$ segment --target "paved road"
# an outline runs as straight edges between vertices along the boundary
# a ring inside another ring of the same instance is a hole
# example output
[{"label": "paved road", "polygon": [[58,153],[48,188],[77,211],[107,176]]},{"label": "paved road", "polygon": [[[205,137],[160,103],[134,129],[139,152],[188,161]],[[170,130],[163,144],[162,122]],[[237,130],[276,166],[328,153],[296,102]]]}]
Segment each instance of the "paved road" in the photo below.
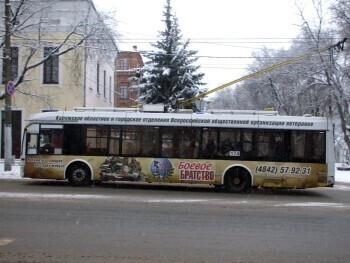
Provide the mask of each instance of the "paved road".
[{"label": "paved road", "polygon": [[159,186],[120,184],[108,184],[85,188],[72,187],[63,182],[49,181],[12,181],[0,180],[0,262],[190,262],[325,262],[349,262],[350,254],[350,185],[339,185],[335,188],[283,191],[255,190],[248,194],[230,194],[209,188]]}]

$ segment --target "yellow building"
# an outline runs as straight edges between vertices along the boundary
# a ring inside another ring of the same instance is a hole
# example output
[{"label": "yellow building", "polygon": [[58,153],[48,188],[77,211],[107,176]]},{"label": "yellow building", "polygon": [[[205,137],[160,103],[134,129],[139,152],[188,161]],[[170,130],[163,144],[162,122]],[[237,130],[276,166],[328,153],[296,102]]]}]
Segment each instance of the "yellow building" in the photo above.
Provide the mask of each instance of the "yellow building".
[{"label": "yellow building", "polygon": [[[11,98],[12,104],[12,153],[19,159],[22,136],[22,131],[25,126],[25,120],[32,114],[45,111],[70,110],[76,107],[114,107],[114,81],[115,67],[114,62],[118,52],[118,48],[112,35],[96,10],[92,0],[61,0],[51,1],[37,1],[35,6],[29,6],[32,1],[28,1],[27,12],[17,18],[12,27],[13,33],[11,38],[12,62],[12,80],[16,83],[22,76],[24,81],[17,86],[14,94]],[[0,60],[2,91],[5,87],[4,74],[4,60]],[[4,120],[5,100],[0,100],[2,127]],[[4,158],[4,136],[2,128],[1,133],[1,158]],[[5,0],[0,0],[0,13],[4,14]],[[11,1],[12,13],[16,13],[16,1]],[[23,75],[22,70],[38,63],[37,67],[29,68]],[[58,56],[52,56],[45,60],[52,52],[56,54],[65,53]],[[0,23],[0,29],[4,32],[4,23]],[[88,39],[79,45],[83,38]],[[68,52],[64,53],[67,49],[73,49]],[[28,64],[26,60],[31,57]],[[4,50],[0,50],[2,55]]]}]

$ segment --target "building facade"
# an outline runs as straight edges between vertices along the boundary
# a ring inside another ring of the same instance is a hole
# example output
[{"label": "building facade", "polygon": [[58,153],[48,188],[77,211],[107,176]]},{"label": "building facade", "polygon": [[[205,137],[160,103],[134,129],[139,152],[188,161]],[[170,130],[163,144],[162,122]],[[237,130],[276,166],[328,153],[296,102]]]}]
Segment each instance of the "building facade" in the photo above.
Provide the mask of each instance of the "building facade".
[{"label": "building facade", "polygon": [[[12,151],[16,158],[20,157],[21,138],[22,131],[25,126],[25,121],[31,114],[47,111],[70,110],[76,107],[114,107],[115,59],[118,53],[118,49],[113,37],[104,23],[91,0],[47,0],[35,1],[35,5],[29,0],[24,14],[18,18],[17,22],[12,28],[19,31],[11,37],[12,63],[12,80],[16,83],[21,76],[25,79],[17,86],[14,94],[11,98],[12,104]],[[1,125],[4,126],[4,118],[5,100],[0,100],[0,107]],[[1,147],[0,151],[2,159],[4,154],[4,135],[1,131]],[[17,8],[16,4],[21,1],[11,1],[12,13]],[[4,15],[4,0],[0,0],[0,12]],[[5,88],[4,74],[0,74],[0,80]],[[0,59],[0,69],[4,72],[4,62]],[[0,29],[4,31],[4,24],[0,22]],[[51,54],[50,59],[44,59]],[[22,73],[24,69],[27,69],[24,75]],[[52,51],[56,53],[52,57]]]},{"label": "building facade", "polygon": [[[115,65],[117,78],[116,82],[115,107],[132,107],[138,105],[137,101],[138,97],[138,85],[139,69],[144,66],[143,60],[141,54],[137,50],[137,46],[133,46],[133,51],[120,51],[117,57]],[[133,89],[130,87],[134,87]]]}]

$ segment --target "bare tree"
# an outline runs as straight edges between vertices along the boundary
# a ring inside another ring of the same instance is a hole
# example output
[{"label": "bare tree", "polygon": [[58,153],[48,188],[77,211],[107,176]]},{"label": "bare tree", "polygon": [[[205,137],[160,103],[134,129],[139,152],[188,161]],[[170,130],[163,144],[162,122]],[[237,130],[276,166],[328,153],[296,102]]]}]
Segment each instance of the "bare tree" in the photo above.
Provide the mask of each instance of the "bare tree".
[{"label": "bare tree", "polygon": [[211,104],[211,108],[218,109],[237,109],[237,105],[235,88],[230,87],[230,88],[223,89],[215,93],[215,95],[211,98],[212,102]]},{"label": "bare tree", "polygon": [[320,91],[324,91],[320,95],[328,104],[328,108],[331,109],[334,107],[336,119],[338,120],[340,130],[338,133],[346,143],[348,150],[350,149],[350,138],[348,134],[347,129],[350,120],[349,107],[350,92],[349,88],[348,51],[342,52],[339,51],[344,51],[344,41],[345,43],[349,27],[349,16],[350,10],[349,1],[337,0],[332,7],[334,19],[338,25],[343,25],[338,32],[327,29],[323,29],[322,10],[322,2],[319,0],[313,0],[314,8],[316,12],[319,23],[314,27],[308,22],[301,9],[299,9],[302,20],[304,22],[301,27],[304,35],[308,37],[313,45],[319,46],[330,41],[335,41],[335,39],[340,39],[337,45],[334,46],[334,49],[330,49],[327,55],[321,54],[317,57],[318,63],[317,71],[314,71],[311,80],[312,84],[321,88]]},{"label": "bare tree", "polygon": [[[53,92],[49,94],[39,94],[32,90],[37,90],[35,85],[29,83],[36,77],[35,70],[45,63],[51,64],[60,57],[70,53],[77,60],[71,60],[66,67],[71,69],[71,74],[79,74],[84,77],[81,67],[83,60],[84,64],[88,58],[93,59],[97,59],[100,61],[107,60],[113,64],[117,48],[115,41],[117,34],[110,28],[112,17],[107,15],[103,15],[96,11],[92,1],[68,1],[46,0],[10,0],[6,1],[6,11],[10,4],[11,12],[10,23],[3,24],[10,25],[10,29],[6,28],[6,34],[1,35],[0,45],[0,49],[4,49],[5,45],[5,35],[7,39],[11,39],[11,45],[20,47],[20,54],[21,62],[12,78],[16,92],[21,96],[31,96],[35,99],[27,102],[34,104],[38,100],[51,108],[53,100],[57,95]],[[0,93],[0,99],[6,99],[6,116],[5,120],[9,120],[9,130],[8,134],[11,134],[11,100],[4,90]],[[5,136],[5,170],[10,168],[9,161],[10,149],[12,142],[12,136]],[[72,94],[77,97],[82,97],[81,88],[72,90]],[[0,0],[0,13],[4,15],[4,10],[5,4],[4,0]],[[84,88],[80,78],[76,78],[78,85],[74,86]],[[11,61],[11,56],[7,55],[5,60],[2,56],[2,61]],[[1,32],[5,32],[2,22],[0,25]],[[61,59],[60,63],[68,63]],[[5,54],[9,54],[8,47]],[[8,15],[5,19],[9,19]]]},{"label": "bare tree", "polygon": [[[275,107],[281,114],[292,115],[302,115],[306,114],[319,115],[333,115],[335,120],[337,142],[345,142],[348,152],[350,148],[350,138],[348,134],[350,123],[349,103],[350,97],[349,45],[345,45],[345,42],[350,35],[350,0],[335,0],[331,8],[333,16],[333,21],[326,20],[324,1],[318,0],[312,0],[314,15],[312,19],[307,17],[301,4],[297,5],[301,22],[300,27],[300,33],[288,50],[270,50],[266,48],[259,52],[254,54],[255,59],[249,68],[249,72],[258,72],[275,64],[303,54],[313,54],[307,58],[297,62],[287,63],[281,67],[255,75],[236,88],[235,98],[237,103],[235,107],[240,108],[251,109],[252,105],[259,109],[267,107]],[[321,49],[323,52],[314,52]]]},{"label": "bare tree", "polygon": [[[32,95],[44,99],[48,98],[39,94],[33,94],[20,89],[19,84],[32,80],[28,76],[29,72],[53,58],[57,58],[67,53],[84,47],[88,54],[106,53],[111,50],[111,41],[106,41],[106,39],[116,39],[118,34],[110,28],[112,17],[107,14],[93,13],[90,9],[85,12],[77,10],[70,13],[66,13],[54,8],[58,1],[50,0],[21,0],[17,1],[11,1],[12,14],[11,21],[11,39],[14,44],[18,43],[24,50],[23,60],[16,77],[13,81],[17,91],[27,95]],[[39,55],[43,47],[50,45],[54,47],[44,56]],[[53,32],[63,32],[59,38],[52,37]],[[4,37],[1,35],[0,49],[4,46]],[[0,5],[4,5],[1,0]],[[67,24],[65,21],[71,21]]]},{"label": "bare tree", "polygon": [[[264,72],[264,73],[246,81],[243,86],[240,92],[249,92],[251,95],[255,93],[260,93],[262,98],[257,101],[259,106],[274,105],[282,114],[293,115],[300,115],[308,113],[325,115],[328,109],[329,97],[332,87],[327,81],[331,78],[329,70],[334,70],[334,62],[338,60],[338,54],[333,47],[325,52],[314,52],[323,47],[331,47],[334,41],[334,33],[328,29],[322,29],[324,22],[320,1],[313,1],[316,11],[318,19],[317,23],[311,25],[304,16],[302,8],[299,8],[302,23],[300,36],[296,39],[288,50],[271,50],[264,48],[261,52],[253,54],[255,60],[249,68],[250,72],[258,72],[275,64],[279,64],[283,61],[287,61],[282,67],[277,67],[273,70]],[[294,57],[301,56],[304,54],[312,54],[314,55],[297,62],[293,61]],[[291,59],[291,63],[287,63],[289,59]],[[338,45],[333,46],[338,49]]]}]

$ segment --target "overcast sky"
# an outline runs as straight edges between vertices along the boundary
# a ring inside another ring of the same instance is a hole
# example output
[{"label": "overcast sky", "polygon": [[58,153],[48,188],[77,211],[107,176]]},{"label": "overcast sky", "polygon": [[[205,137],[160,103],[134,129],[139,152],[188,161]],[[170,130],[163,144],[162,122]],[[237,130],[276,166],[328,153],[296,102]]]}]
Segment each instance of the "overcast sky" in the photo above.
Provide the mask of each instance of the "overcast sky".
[{"label": "overcast sky", "polygon": [[[211,89],[245,75],[244,69],[251,59],[247,59],[253,51],[258,51],[263,45],[273,48],[287,46],[291,39],[297,35],[300,20],[294,0],[220,0],[210,1],[188,0],[171,0],[173,11],[178,18],[179,26],[184,39],[191,39],[189,49],[198,51],[200,58],[198,62],[206,76],[204,80],[207,84],[207,88]],[[107,11],[114,10],[118,26],[118,32],[124,36],[118,41],[119,48],[124,51],[131,50],[133,45],[137,45],[139,51],[148,51],[152,49],[148,42],[155,42],[159,31],[164,30],[163,15],[165,0],[93,0],[98,10]],[[303,3],[303,5],[310,4],[311,0],[298,1]]]}]

